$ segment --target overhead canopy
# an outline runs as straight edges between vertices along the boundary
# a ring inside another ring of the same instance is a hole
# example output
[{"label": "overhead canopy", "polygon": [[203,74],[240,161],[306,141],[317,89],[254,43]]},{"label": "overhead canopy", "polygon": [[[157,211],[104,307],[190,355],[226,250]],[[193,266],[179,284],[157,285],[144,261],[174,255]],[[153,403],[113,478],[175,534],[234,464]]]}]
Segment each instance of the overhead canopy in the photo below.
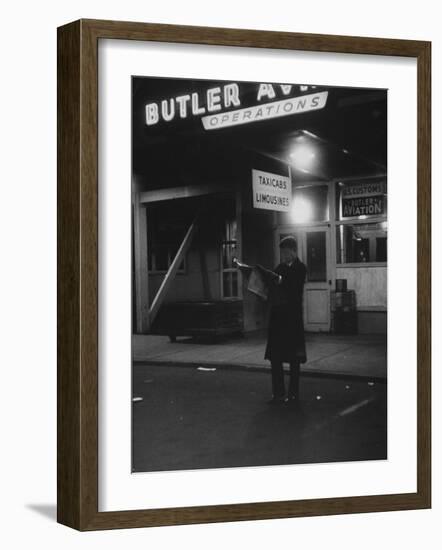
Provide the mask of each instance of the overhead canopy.
[{"label": "overhead canopy", "polygon": [[[365,177],[385,174],[387,163],[387,90],[300,85],[261,84],[257,83],[133,77],[133,167],[135,176],[145,189],[185,185],[197,181],[229,180],[236,175],[244,153],[262,155],[291,166],[293,179],[298,182]],[[293,114],[289,111],[280,116],[278,102],[297,111]],[[208,129],[211,116],[219,116],[213,129]],[[223,126],[221,118],[225,114],[225,123],[235,125]],[[315,102],[315,96],[325,103],[318,108],[319,100]],[[253,114],[245,115],[246,110]]]}]

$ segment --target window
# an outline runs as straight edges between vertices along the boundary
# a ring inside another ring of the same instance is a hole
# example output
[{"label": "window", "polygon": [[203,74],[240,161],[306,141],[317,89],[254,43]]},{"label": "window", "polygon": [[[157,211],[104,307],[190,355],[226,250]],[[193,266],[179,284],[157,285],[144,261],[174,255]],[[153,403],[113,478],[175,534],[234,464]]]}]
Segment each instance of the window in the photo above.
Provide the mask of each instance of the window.
[{"label": "window", "polygon": [[386,262],[387,260],[387,238],[385,237],[377,237],[376,240],[376,261],[379,262]]},{"label": "window", "polygon": [[[191,220],[178,215],[177,209],[173,208],[169,205],[169,211],[164,209],[163,205],[152,205],[148,210],[147,244],[148,250],[148,266],[149,272],[158,272],[162,273],[167,272],[171,265],[190,225]],[[185,271],[185,258],[179,266],[178,273]]]},{"label": "window", "polygon": [[374,177],[357,181],[337,182],[336,187],[336,217],[337,221],[336,234],[337,264],[348,264],[383,263],[387,262],[387,181],[385,177]]},{"label": "window", "polygon": [[292,214],[292,222],[297,223],[303,223],[328,221],[329,217],[328,200],[328,185],[317,185],[307,187],[295,188],[293,195]]},{"label": "window", "polygon": [[337,260],[338,264],[351,263],[387,262],[387,221],[378,223],[363,223],[339,225],[336,229],[337,249]]},{"label": "window", "polygon": [[[168,244],[159,244],[151,245],[148,255],[149,271],[152,272],[167,272],[171,265],[178,249],[175,242]],[[178,272],[185,272],[185,258],[181,263],[178,269]]]},{"label": "window", "polygon": [[237,253],[237,224],[236,219],[230,219],[225,221],[224,233],[221,245],[222,279],[222,298],[236,298],[239,296],[238,273],[237,268],[233,265],[233,260]]},{"label": "window", "polygon": [[328,193],[328,185],[311,185],[294,188],[290,211],[286,212],[278,212],[278,223],[282,225],[303,224],[307,224],[315,222],[329,221]]},{"label": "window", "polygon": [[326,231],[306,231],[306,250],[307,272],[307,281],[312,282],[321,282],[327,280],[326,240]]}]

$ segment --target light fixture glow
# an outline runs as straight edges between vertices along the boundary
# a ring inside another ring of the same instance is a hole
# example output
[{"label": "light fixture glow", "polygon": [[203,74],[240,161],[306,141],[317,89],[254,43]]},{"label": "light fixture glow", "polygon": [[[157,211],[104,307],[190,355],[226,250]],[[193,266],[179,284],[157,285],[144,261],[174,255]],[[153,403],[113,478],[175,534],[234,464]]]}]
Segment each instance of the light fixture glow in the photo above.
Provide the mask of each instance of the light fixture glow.
[{"label": "light fixture glow", "polygon": [[316,156],[316,153],[314,149],[310,144],[298,142],[294,147],[292,151],[289,156],[292,163],[295,169],[305,170],[311,167],[313,163]]},{"label": "light fixture glow", "polygon": [[301,196],[295,196],[291,210],[291,218],[294,223],[306,223],[313,220],[313,206],[311,201]]}]

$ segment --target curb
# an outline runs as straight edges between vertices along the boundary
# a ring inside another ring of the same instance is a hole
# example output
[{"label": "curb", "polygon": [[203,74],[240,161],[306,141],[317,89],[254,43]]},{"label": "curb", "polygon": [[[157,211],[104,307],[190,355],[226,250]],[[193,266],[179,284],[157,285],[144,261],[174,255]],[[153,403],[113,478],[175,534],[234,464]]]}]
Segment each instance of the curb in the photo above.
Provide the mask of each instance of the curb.
[{"label": "curb", "polygon": [[[195,362],[173,361],[173,360],[133,359],[133,365],[146,366],[158,365],[174,367],[182,367],[193,368],[202,367],[215,368],[220,370],[237,369],[253,372],[270,372],[270,366],[266,366],[236,363]],[[357,381],[367,381],[387,384],[387,377],[366,375],[367,374],[353,374],[345,372],[335,372],[325,371],[318,369],[305,369],[301,368],[300,376],[316,378],[326,378],[341,379]],[[288,373],[288,367],[284,367],[284,371]]]}]

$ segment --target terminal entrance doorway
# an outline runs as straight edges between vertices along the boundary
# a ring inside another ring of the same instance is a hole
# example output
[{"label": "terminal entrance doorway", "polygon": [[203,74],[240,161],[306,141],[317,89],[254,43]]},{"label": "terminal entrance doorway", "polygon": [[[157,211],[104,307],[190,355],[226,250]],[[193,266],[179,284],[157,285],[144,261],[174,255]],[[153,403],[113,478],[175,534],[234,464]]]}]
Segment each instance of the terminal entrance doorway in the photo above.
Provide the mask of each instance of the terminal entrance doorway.
[{"label": "terminal entrance doorway", "polygon": [[275,266],[280,262],[280,254],[279,243],[281,239],[287,236],[295,237],[298,247],[298,258],[306,265],[307,271],[304,292],[304,327],[306,331],[315,332],[328,332],[330,328],[330,289],[332,288],[330,238],[330,228],[326,225],[307,227],[280,228],[276,229],[275,250]]}]

